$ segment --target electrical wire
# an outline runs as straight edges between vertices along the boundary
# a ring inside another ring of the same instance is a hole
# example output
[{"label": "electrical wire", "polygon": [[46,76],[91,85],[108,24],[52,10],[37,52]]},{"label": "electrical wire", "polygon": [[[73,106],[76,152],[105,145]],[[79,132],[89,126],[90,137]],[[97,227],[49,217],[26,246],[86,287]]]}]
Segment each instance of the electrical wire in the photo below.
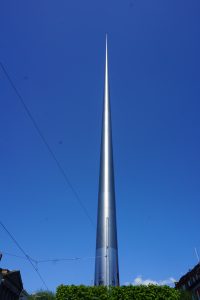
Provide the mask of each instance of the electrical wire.
[{"label": "electrical wire", "polygon": [[1,251],[0,253],[4,255],[8,255],[9,256],[18,258],[23,259],[27,259],[23,256],[21,256],[13,254],[7,252]]},{"label": "electrical wire", "polygon": [[[76,261],[91,259],[95,259],[100,258],[105,256],[97,256],[81,257],[65,258],[57,258],[47,259],[39,260],[33,259],[33,258],[29,256],[30,259],[37,265],[43,263],[47,263],[52,262],[54,263],[66,261]],[[16,254],[12,254],[7,252],[1,251],[0,253],[14,257],[22,259],[26,259],[26,257],[17,255]]]},{"label": "electrical wire", "polygon": [[34,264],[31,258],[29,257],[21,246],[16,239],[9,231],[4,224],[0,221],[0,224],[5,231],[9,236],[18,248],[23,254],[27,260],[28,260],[32,267],[35,271],[43,284],[48,291],[49,289],[46,283],[40,273],[36,266]]},{"label": "electrical wire", "polygon": [[[37,132],[52,158],[56,164],[59,170],[65,181],[66,185],[70,188],[74,195],[77,201],[87,217],[94,228],[96,226],[95,225],[87,209],[81,200],[77,192],[73,186],[61,164],[57,158],[54,152],[51,148],[44,135],[37,123],[30,110],[26,104],[22,96],[19,92],[14,83],[3,64],[0,61],[0,65],[5,75],[11,86],[15,92],[21,103],[28,116]],[[23,253],[24,257],[4,252],[1,253],[5,253],[4,254],[20,258],[27,259],[47,290],[49,290],[47,285],[41,275],[37,267],[36,267],[38,264],[50,262],[73,261],[89,259],[101,258],[99,257],[86,257],[80,258],[82,257],[66,258],[60,258],[40,260],[36,260],[32,258],[28,255],[26,253],[14,237],[8,230],[2,222],[0,220],[0,224],[10,237],[22,253]]]},{"label": "electrical wire", "polygon": [[[17,255],[15,254],[10,253],[2,251],[0,253],[4,255],[8,255],[9,256],[18,258],[23,259],[24,259],[25,261],[26,257]],[[32,258],[32,257],[29,256],[29,257],[35,264],[36,266],[37,264],[37,260]]]},{"label": "electrical wire", "polygon": [[66,258],[58,258],[50,259],[38,260],[37,263],[38,264],[42,263],[55,262],[55,263],[65,261],[73,261],[82,260],[93,259],[103,257],[101,256],[92,256],[90,257],[82,257]]},{"label": "electrical wire", "polygon": [[0,61],[0,65],[5,75],[11,86],[15,92],[27,114],[33,125],[40,137],[57,166],[65,181],[65,182],[74,194],[75,198],[84,212],[93,227],[95,227],[93,220],[88,212],[87,208],[85,206],[81,200],[79,196],[69,179],[64,169],[59,161],[56,156],[54,152],[51,148],[40,128],[37,123],[30,110],[26,104],[22,96],[19,92],[14,83],[3,64]]},{"label": "electrical wire", "polygon": [[[0,251],[1,254],[6,255],[13,257],[24,259],[26,259],[26,257],[17,255],[15,254],[9,253],[4,251]],[[29,256],[30,257],[32,261],[36,262],[37,261],[33,259]]]}]

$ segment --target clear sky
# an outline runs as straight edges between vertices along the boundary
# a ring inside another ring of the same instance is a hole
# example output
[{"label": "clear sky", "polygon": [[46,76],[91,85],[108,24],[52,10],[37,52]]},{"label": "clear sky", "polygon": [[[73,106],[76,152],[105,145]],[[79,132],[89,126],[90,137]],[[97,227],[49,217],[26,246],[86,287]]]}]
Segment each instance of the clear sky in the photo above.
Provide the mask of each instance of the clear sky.
[{"label": "clear sky", "polygon": [[[121,284],[140,278],[160,281],[167,280],[171,277],[177,279],[197,263],[193,247],[200,251],[199,229],[200,225],[199,211],[200,207],[200,70],[200,33],[200,0],[76,0],[29,0],[0,0],[0,60],[6,68],[44,135],[66,172],[73,186],[96,224],[103,87],[105,48],[105,33],[108,31],[110,79],[117,208],[120,276]],[[90,223],[48,152],[1,69],[0,72],[0,187],[1,219],[29,255],[38,260],[44,259],[81,257],[83,260],[39,264],[38,268],[50,289],[54,290],[59,284],[92,284],[94,274],[95,228]],[[41,281],[26,260],[4,254],[0,267],[21,270],[24,286],[30,292],[43,287]],[[20,252],[4,231],[0,229],[0,251],[21,256]]]}]

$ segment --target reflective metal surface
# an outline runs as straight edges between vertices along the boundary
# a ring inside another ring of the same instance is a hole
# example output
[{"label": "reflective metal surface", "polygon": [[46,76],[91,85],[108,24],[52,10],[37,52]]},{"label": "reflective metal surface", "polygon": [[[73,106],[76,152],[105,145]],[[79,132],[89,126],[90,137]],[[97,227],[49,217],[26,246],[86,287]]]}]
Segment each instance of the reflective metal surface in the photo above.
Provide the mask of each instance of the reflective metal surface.
[{"label": "reflective metal surface", "polygon": [[114,172],[113,159],[112,138],[111,121],[111,117],[109,95],[108,63],[107,36],[106,38],[106,48],[105,71],[104,103],[103,113],[101,147],[100,170],[99,184],[98,207],[97,233],[96,240],[96,250],[95,273],[95,285],[115,286],[119,286],[118,254],[117,237],[116,215],[115,198]]}]

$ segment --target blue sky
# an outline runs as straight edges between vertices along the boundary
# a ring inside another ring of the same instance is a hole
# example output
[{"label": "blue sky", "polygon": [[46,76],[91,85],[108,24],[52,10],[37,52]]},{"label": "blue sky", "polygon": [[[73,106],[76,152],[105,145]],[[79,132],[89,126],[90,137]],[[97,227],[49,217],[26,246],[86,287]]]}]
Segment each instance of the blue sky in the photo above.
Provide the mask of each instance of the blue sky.
[{"label": "blue sky", "polygon": [[[200,251],[199,227],[200,187],[200,120],[199,116],[200,104],[200,38],[199,0],[140,0],[117,0],[55,1],[51,0],[21,1],[0,0],[0,60],[5,66],[50,145],[66,172],[72,184],[87,208],[92,219],[96,222],[103,89],[105,48],[105,33],[108,31],[110,79],[116,185],[120,278],[121,284],[141,278],[160,282],[171,277],[177,279],[196,263],[194,247]],[[91,284],[94,280],[95,229],[90,223],[60,173],[3,73],[0,69],[0,152],[0,177],[1,219],[29,255],[36,259],[84,257],[79,261],[38,264],[39,269],[49,288],[53,290],[60,284]],[[42,288],[42,283],[26,260],[5,254],[0,267],[21,270],[24,286],[30,292]],[[17,255],[22,255],[2,229],[0,235],[1,251]]]}]

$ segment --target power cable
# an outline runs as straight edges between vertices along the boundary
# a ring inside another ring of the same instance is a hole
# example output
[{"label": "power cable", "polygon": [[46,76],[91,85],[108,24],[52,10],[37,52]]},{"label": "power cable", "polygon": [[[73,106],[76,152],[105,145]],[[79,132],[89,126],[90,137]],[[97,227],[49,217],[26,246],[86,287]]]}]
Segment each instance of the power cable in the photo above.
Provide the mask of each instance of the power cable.
[{"label": "power cable", "polygon": [[[29,257],[35,264],[36,265],[43,263],[45,263],[54,262],[54,263],[66,261],[77,261],[90,259],[94,259],[103,257],[105,256],[97,256],[81,257],[64,258],[57,258],[47,259],[39,260],[33,259],[33,258],[29,256]],[[26,257],[17,255],[15,254],[9,253],[4,251],[0,251],[1,254],[22,259],[26,259]]]},{"label": "power cable", "polygon": [[[17,255],[15,254],[9,253],[4,251],[0,251],[0,253],[4,254],[2,255],[7,255],[13,257],[19,258],[22,259],[26,259],[26,257]],[[31,257],[29,256],[30,259],[35,263],[37,263],[37,261]]]},{"label": "power cable", "polygon": [[57,158],[54,152],[51,148],[40,128],[37,123],[30,110],[26,104],[22,96],[19,92],[3,64],[0,61],[0,65],[5,75],[11,86],[15,92],[25,110],[33,125],[43,142],[46,147],[52,158],[55,162],[66,183],[70,188],[74,195],[77,201],[87,217],[92,225],[93,226],[95,227],[93,220],[90,216],[87,209],[81,200],[78,194],[73,186],[70,181],[64,169]]},{"label": "power cable", "polygon": [[82,257],[66,258],[58,258],[50,259],[38,260],[37,263],[38,264],[42,263],[55,262],[55,263],[65,261],[75,261],[80,260],[93,259],[103,257],[101,256],[96,256],[98,257],[92,256],[90,257]]},{"label": "power cable", "polygon": [[26,259],[28,260],[32,267],[35,271],[40,279],[47,290],[49,290],[47,285],[40,273],[39,271],[33,263],[32,259],[28,256],[24,250],[18,242],[5,226],[0,220],[0,224],[2,227],[13,241],[21,252],[22,252]]},{"label": "power cable", "polygon": [[23,256],[21,256],[13,254],[7,252],[1,251],[0,253],[4,255],[8,255],[9,256],[18,258],[23,259],[27,259]]}]

